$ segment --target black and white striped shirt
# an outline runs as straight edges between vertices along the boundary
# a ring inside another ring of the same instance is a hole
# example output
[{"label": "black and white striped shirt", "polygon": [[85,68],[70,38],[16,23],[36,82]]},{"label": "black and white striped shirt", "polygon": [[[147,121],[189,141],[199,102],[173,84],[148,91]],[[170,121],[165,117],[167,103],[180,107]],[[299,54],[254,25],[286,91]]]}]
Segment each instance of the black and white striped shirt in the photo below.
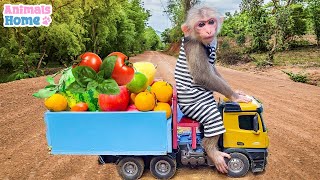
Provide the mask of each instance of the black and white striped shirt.
[{"label": "black and white striped shirt", "polygon": [[[190,73],[187,62],[184,47],[184,39],[182,42],[179,55],[176,65],[175,70],[175,77],[177,89],[178,97],[178,103],[181,105],[190,105],[200,101],[213,100],[212,91],[207,90],[203,88],[195,83],[194,84],[193,78]],[[214,66],[215,64],[216,55],[215,48],[216,43],[215,42],[211,43],[211,48],[207,48],[211,50],[210,54],[208,56],[208,60],[211,65]]]},{"label": "black and white striped shirt", "polygon": [[[177,93],[177,97],[179,106],[183,114],[203,124],[204,128],[204,137],[212,137],[223,133],[226,131],[223,125],[223,122],[219,111],[216,104],[212,91],[206,89],[195,83],[191,74],[188,67],[187,60],[184,48],[184,39],[183,41],[180,50],[179,56],[176,64],[175,71],[175,77]],[[211,66],[215,65],[216,54],[215,51],[216,46],[216,42],[210,43],[210,47],[205,47],[208,51],[208,60]]]}]

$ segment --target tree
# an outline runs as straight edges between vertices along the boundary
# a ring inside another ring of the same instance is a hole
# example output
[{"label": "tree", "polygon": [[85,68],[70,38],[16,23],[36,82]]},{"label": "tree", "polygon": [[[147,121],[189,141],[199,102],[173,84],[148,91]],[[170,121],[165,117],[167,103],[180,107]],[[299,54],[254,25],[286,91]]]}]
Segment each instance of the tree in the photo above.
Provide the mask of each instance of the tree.
[{"label": "tree", "polygon": [[231,13],[226,13],[225,18],[220,36],[226,36],[230,37],[235,38],[237,39],[237,43],[240,45],[244,44],[246,40],[246,35],[250,34],[249,33],[248,14],[245,12],[241,13],[235,12],[233,16]]},{"label": "tree", "polygon": [[281,4],[281,2],[277,0],[274,0],[270,3],[273,8],[271,14],[273,16],[274,20],[275,27],[273,32],[274,36],[272,48],[268,53],[268,61],[273,63],[275,51],[278,50],[288,49],[291,41],[293,40],[295,36],[300,36],[305,34],[307,30],[307,23],[306,19],[307,17],[303,5],[298,3],[302,1],[292,1],[288,0],[285,4]]},{"label": "tree", "polygon": [[308,7],[311,15],[311,19],[313,23],[313,26],[314,32],[317,38],[317,44],[319,47],[320,41],[320,1],[318,0],[309,0],[309,2]]},{"label": "tree", "polygon": [[199,1],[201,0],[168,0],[168,2],[167,9],[164,11],[168,16],[173,25],[173,29],[168,29],[167,32],[163,33],[164,36],[162,38],[165,40],[169,40],[169,42],[164,41],[165,43],[169,43],[180,42],[181,38],[183,34],[181,30],[181,26],[182,24],[185,20],[188,10],[196,4],[201,2]]},{"label": "tree", "polygon": [[276,27],[276,32],[273,34],[276,34],[277,48],[281,50],[284,49],[288,49],[290,41],[292,41],[295,36],[299,36],[304,35],[307,29],[306,22],[306,14],[304,11],[303,5],[299,4],[292,4],[291,5],[292,1],[287,1],[289,2],[285,5],[281,5],[275,1],[273,1],[275,7],[273,12],[274,12],[275,21]]},{"label": "tree", "polygon": [[142,43],[145,48],[146,46],[146,49],[155,50],[156,50],[162,47],[161,45],[161,41],[159,36],[157,34],[153,28],[149,27],[144,31],[144,32],[143,36],[145,37]]},{"label": "tree", "polygon": [[[103,58],[113,51],[120,51],[128,55],[139,53],[149,48],[155,49],[160,42],[159,38],[154,37],[149,27],[146,27],[146,22],[150,16],[150,13],[142,7],[141,0],[49,0],[24,0],[23,4],[35,5],[36,4],[51,4],[53,8],[53,12],[51,16],[52,22],[49,27],[20,27],[8,28],[0,27],[0,68],[10,71],[15,72],[12,79],[18,79],[40,75],[37,69],[51,63],[59,63],[63,65],[68,66],[81,54],[87,51],[95,52]],[[2,0],[0,3],[0,10],[2,13],[4,4],[19,4],[20,2],[13,0]],[[152,43],[147,47],[142,43],[147,41]],[[0,16],[0,23],[3,24],[3,16]],[[150,37],[151,37],[155,38],[151,42]],[[149,37],[146,39],[145,34]]]},{"label": "tree", "polygon": [[260,51],[267,51],[268,49],[269,42],[268,42],[271,37],[272,32],[271,32],[270,28],[271,24],[270,19],[266,11],[262,6],[263,0],[242,0],[240,7],[242,13],[247,13],[248,16],[249,30],[248,30],[251,35],[252,40],[251,43],[251,50],[255,52]]}]

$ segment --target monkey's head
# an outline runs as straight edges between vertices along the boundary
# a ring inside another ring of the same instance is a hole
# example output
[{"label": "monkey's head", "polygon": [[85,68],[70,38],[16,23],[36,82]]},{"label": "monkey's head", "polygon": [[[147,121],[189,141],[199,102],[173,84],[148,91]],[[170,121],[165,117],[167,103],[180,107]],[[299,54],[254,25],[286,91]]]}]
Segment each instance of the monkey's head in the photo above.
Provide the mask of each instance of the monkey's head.
[{"label": "monkey's head", "polygon": [[191,8],[188,12],[185,23],[181,26],[181,28],[185,36],[187,37],[187,36],[194,40],[198,40],[199,41],[206,45],[210,44],[216,37],[220,30],[222,25],[223,19],[217,11],[210,7],[202,5],[196,5]]}]

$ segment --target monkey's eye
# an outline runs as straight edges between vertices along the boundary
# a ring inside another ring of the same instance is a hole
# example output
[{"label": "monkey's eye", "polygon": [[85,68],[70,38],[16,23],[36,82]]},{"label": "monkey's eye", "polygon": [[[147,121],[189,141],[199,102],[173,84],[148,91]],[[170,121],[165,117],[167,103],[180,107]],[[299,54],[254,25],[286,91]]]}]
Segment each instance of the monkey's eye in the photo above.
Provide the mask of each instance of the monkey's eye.
[{"label": "monkey's eye", "polygon": [[199,22],[198,25],[198,27],[204,27],[205,26],[205,22]]},{"label": "monkey's eye", "polygon": [[212,19],[208,21],[208,24],[212,25],[216,22]]}]

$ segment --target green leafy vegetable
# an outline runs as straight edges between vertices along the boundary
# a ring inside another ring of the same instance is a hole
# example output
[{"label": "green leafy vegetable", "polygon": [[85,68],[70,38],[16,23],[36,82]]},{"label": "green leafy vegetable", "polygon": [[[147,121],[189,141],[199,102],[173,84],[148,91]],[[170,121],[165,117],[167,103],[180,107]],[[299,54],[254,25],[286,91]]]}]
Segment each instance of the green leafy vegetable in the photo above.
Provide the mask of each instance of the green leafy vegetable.
[{"label": "green leafy vegetable", "polygon": [[111,78],[112,73],[115,66],[115,65],[117,58],[116,56],[109,56],[104,59],[102,64],[101,65],[100,70],[98,74],[98,76],[103,77],[101,78],[107,79]]},{"label": "green leafy vegetable", "polygon": [[86,88],[81,85],[76,81],[74,82],[67,87],[67,90],[72,92],[73,93],[84,93],[86,90]]},{"label": "green leafy vegetable", "polygon": [[74,93],[81,93],[90,90],[95,90],[99,93],[104,94],[116,94],[120,93],[120,90],[116,82],[112,79],[111,80],[111,75],[115,64],[116,58],[117,57],[111,56],[106,58],[105,58],[100,68],[100,70],[97,74],[92,68],[85,66],[79,66],[73,69],[72,73],[75,78],[75,82],[74,82],[69,86],[66,89]]},{"label": "green leafy vegetable", "polygon": [[[33,94],[34,97],[41,98],[47,98],[58,92],[65,92],[65,90],[66,86],[67,86],[74,81],[74,79],[71,71],[71,67],[64,69],[56,73],[52,76],[47,76],[47,78],[46,79],[49,84],[43,89],[41,89],[37,92]],[[60,78],[59,82],[57,85],[54,81],[54,77],[58,75],[58,74],[62,74]]]},{"label": "green leafy vegetable", "polygon": [[115,80],[111,79],[108,79],[106,80],[101,84],[99,84],[98,88],[97,86],[97,91],[101,93],[102,91],[103,93],[101,94],[110,94],[115,95],[120,93],[120,90]]},{"label": "green leafy vegetable", "polygon": [[[41,89],[37,92],[33,94],[34,97],[41,98],[45,98],[49,97],[58,92],[66,92],[67,90],[73,93],[83,93],[92,90],[102,94],[117,94],[121,92],[115,80],[111,79],[111,75],[115,66],[116,58],[114,55],[109,57],[105,58],[102,64],[98,73],[91,68],[86,66],[78,66],[74,68],[70,67],[58,72],[52,76],[48,76],[46,79],[49,84],[43,89]],[[59,74],[62,74],[57,85],[54,81],[54,77]]]},{"label": "green leafy vegetable", "polygon": [[98,82],[96,81],[92,81],[88,83],[87,88],[88,89],[90,90],[91,88],[93,90],[97,88],[97,86],[99,86]]},{"label": "green leafy vegetable", "polygon": [[51,96],[56,93],[57,90],[53,88],[43,88],[45,89],[41,89],[37,92],[33,94],[34,97],[41,98],[46,98]]},{"label": "green leafy vegetable", "polygon": [[97,74],[96,73],[92,68],[85,66],[78,66],[72,69],[72,73],[74,76],[77,83],[83,86],[85,86],[90,82],[96,79]]},{"label": "green leafy vegetable", "polygon": [[49,84],[52,85],[56,85],[54,81],[54,78],[52,76],[48,76],[46,79]]}]

